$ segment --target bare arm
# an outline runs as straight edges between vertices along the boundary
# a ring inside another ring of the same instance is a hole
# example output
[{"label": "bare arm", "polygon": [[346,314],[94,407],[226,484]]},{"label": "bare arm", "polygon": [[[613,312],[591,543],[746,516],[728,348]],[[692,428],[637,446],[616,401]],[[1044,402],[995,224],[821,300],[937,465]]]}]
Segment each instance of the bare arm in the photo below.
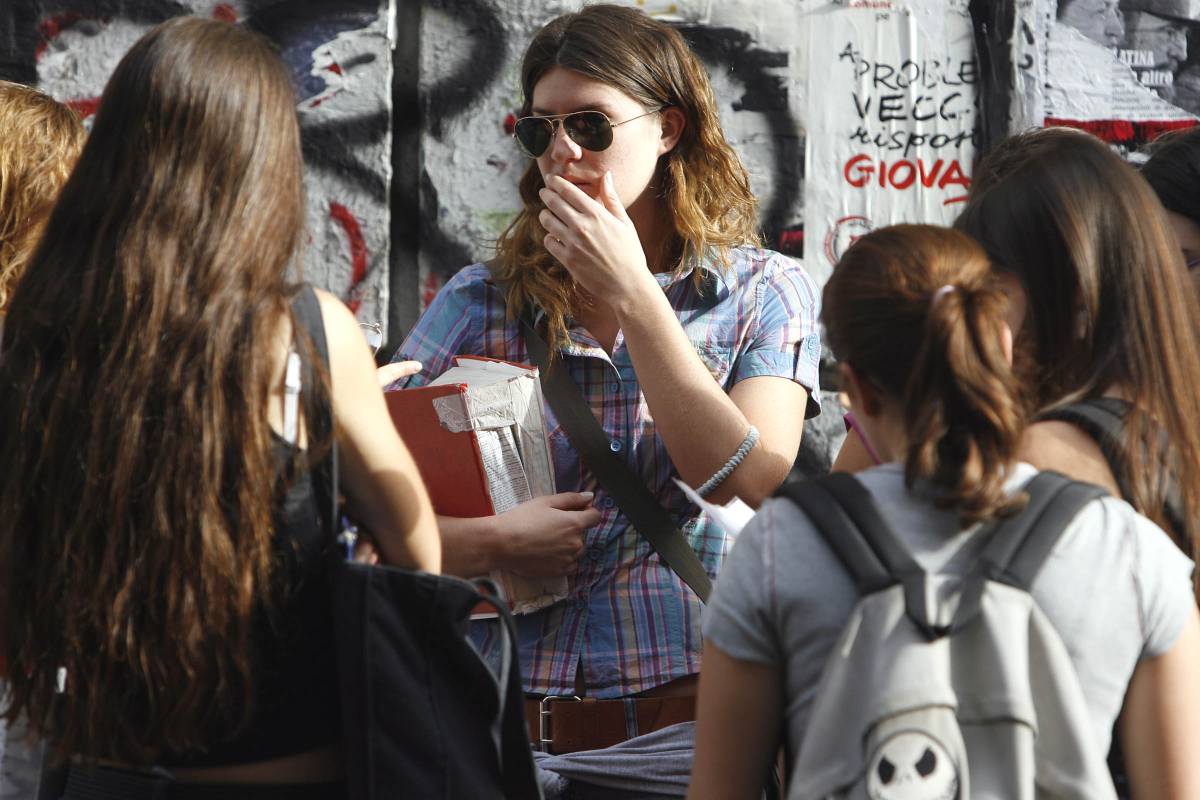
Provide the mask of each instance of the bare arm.
[{"label": "bare arm", "polygon": [[777,666],[735,659],[710,642],[705,642],[697,708],[696,745],[688,798],[692,800],[758,800],[778,747],[783,723],[782,710],[784,703],[781,672]]},{"label": "bare arm", "polygon": [[1200,663],[1200,618],[1193,607],[1191,617],[1172,649],[1157,657],[1139,662],[1128,688],[1120,726],[1123,746],[1134,798],[1161,798],[1165,800],[1200,797],[1200,686],[1197,680],[1197,667]]},{"label": "bare arm", "polygon": [[438,572],[441,567],[441,549],[436,522],[426,491],[409,452],[393,426],[379,386],[374,363],[353,316],[339,300],[324,292],[318,292],[330,352],[333,412],[338,436],[342,489],[355,516],[372,533],[387,564]]},{"label": "bare arm", "polygon": [[657,431],[683,481],[697,487],[712,476],[738,448],[751,424],[759,430],[760,440],[739,467],[708,498],[720,504],[737,495],[755,508],[779,486],[794,463],[801,438],[808,391],[787,378],[762,376],[747,379],[736,384],[728,395],[713,378],[686,337],[671,306],[655,282],[656,291],[645,293],[616,313]]},{"label": "bare arm", "polygon": [[564,575],[574,570],[583,549],[585,531],[600,522],[600,514],[592,505],[592,493],[567,492],[545,497],[535,498],[503,514],[491,517],[461,518],[439,516],[446,571],[462,577],[473,577],[486,574],[495,569],[504,569],[535,577]]}]

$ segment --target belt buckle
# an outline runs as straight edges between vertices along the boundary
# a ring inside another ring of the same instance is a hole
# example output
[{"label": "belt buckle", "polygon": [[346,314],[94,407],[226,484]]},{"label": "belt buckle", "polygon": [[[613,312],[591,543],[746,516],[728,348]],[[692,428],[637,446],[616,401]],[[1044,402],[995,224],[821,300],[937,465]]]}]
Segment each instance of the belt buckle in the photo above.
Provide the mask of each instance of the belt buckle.
[{"label": "belt buckle", "polygon": [[550,747],[553,743],[552,734],[549,730],[553,702],[580,702],[583,698],[573,695],[547,695],[539,702],[539,713],[538,732],[539,736],[538,747],[539,751],[550,753]]}]

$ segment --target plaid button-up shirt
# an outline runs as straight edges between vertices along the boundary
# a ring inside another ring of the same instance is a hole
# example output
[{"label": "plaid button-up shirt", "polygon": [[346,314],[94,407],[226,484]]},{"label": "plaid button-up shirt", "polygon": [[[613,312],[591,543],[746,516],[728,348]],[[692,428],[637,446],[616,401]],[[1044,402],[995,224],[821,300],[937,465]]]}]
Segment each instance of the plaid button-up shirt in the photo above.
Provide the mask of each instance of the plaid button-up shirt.
[{"label": "plaid button-up shirt", "polygon": [[[582,665],[588,693],[597,697],[618,697],[644,691],[699,670],[701,653],[701,601],[661,560],[588,471],[547,406],[546,416],[558,491],[593,491],[602,522],[586,532],[585,552],[572,579],[572,597],[539,612],[516,617],[525,691],[541,694],[574,694],[577,669]],[[819,297],[814,285],[798,262],[768,250],[737,248],[727,271],[701,266],[703,280],[698,288],[690,270],[678,277],[657,274],[687,336],[716,380],[728,391],[737,382],[755,376],[776,376],[794,380],[811,391],[805,416],[818,414]],[[656,429],[622,335],[618,332],[611,357],[583,327],[572,325],[562,359],[610,439],[612,450],[627,460],[687,536],[709,574],[715,577],[733,541],[685,498],[672,479],[678,474]],[[482,263],[461,270],[443,287],[399,349],[394,360],[414,359],[423,363],[423,371],[404,382],[405,388],[424,385],[451,366],[454,355],[469,354],[529,363],[520,323],[507,317],[504,296]]]}]

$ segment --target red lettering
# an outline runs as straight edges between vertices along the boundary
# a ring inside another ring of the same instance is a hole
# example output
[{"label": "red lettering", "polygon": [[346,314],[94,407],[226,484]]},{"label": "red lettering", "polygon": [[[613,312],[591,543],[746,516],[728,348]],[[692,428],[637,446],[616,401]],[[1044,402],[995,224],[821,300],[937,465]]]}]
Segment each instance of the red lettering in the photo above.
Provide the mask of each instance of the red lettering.
[{"label": "red lettering", "polygon": [[[888,172],[888,180],[895,189],[903,190],[908,188],[916,181],[917,173],[917,169],[911,161],[901,161],[894,164]],[[907,169],[907,174],[899,178],[896,176],[903,169]]]},{"label": "red lettering", "polygon": [[843,175],[847,183],[856,188],[863,188],[875,180],[880,188],[890,188],[902,191],[913,187],[919,182],[923,188],[944,190],[948,187],[958,187],[964,190],[970,189],[971,180],[957,160],[947,161],[938,157],[931,165],[920,159],[904,159],[889,163],[881,159],[876,161],[866,154],[857,154],[848,159],[843,168]]},{"label": "red lettering", "polygon": [[863,188],[869,180],[874,171],[874,166],[870,164],[870,157],[864,154],[860,154],[853,157],[846,162],[844,169],[844,176],[847,183],[857,188]]},{"label": "red lettering", "polygon": [[970,178],[963,173],[957,161],[952,161],[944,174],[938,184],[938,189],[944,189],[949,185],[958,186],[965,190],[970,188]]},{"label": "red lettering", "polygon": [[927,174],[924,162],[918,159],[917,161],[921,184],[926,188],[932,188],[944,163],[942,159],[938,159],[934,164],[931,170]]}]

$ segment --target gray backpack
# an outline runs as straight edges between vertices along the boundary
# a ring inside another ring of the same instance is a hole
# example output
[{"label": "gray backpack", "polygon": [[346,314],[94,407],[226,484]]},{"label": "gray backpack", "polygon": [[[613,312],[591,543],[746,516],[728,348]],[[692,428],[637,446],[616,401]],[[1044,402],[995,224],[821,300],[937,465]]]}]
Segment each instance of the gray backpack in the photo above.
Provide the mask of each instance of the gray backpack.
[{"label": "gray backpack", "polygon": [[820,480],[786,485],[779,493],[800,505],[855,581],[861,597],[823,671],[787,794],[789,800],[840,798],[859,800],[950,800],[1064,798],[1103,800],[1116,796],[1073,665],[1062,641],[1027,591],[1066,527],[1085,504],[1104,494],[1102,489],[1043,471],[1027,484],[1028,506],[1014,516],[988,524],[978,535],[989,537],[974,568],[964,577],[929,575],[920,568],[882,518],[866,489],[850,475],[834,474]]}]

